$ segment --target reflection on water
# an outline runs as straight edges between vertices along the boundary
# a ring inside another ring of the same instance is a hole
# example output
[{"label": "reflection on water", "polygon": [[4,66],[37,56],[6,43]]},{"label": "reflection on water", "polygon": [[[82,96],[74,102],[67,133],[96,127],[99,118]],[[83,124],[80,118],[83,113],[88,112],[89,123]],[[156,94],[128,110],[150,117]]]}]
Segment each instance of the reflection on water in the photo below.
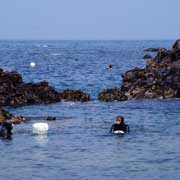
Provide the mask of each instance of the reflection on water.
[{"label": "reflection on water", "polygon": [[46,134],[42,135],[33,135],[34,138],[37,143],[37,144],[42,145],[46,145],[48,142],[48,135]]}]

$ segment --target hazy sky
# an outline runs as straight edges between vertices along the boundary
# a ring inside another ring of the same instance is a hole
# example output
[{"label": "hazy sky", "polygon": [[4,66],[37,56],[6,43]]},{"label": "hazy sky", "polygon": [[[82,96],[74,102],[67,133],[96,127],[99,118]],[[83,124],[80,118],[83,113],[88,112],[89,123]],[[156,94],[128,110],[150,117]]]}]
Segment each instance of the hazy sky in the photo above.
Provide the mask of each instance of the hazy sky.
[{"label": "hazy sky", "polygon": [[115,39],[119,40],[124,39],[175,39],[180,38],[180,22],[179,18],[180,0],[0,0],[0,39],[71,39],[76,39],[81,40],[90,39]]}]

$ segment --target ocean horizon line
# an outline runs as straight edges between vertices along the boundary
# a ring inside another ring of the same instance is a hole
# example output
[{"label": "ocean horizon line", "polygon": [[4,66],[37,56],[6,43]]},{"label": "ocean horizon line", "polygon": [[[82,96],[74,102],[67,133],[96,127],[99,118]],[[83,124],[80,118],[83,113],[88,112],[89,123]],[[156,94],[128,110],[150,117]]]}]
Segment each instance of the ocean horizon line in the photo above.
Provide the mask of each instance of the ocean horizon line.
[{"label": "ocean horizon line", "polygon": [[15,39],[17,38],[8,39],[4,38],[5,39],[1,38],[0,37],[0,41],[174,41],[178,39],[179,38],[175,39],[27,39],[29,38],[25,39],[17,39],[19,38]]}]

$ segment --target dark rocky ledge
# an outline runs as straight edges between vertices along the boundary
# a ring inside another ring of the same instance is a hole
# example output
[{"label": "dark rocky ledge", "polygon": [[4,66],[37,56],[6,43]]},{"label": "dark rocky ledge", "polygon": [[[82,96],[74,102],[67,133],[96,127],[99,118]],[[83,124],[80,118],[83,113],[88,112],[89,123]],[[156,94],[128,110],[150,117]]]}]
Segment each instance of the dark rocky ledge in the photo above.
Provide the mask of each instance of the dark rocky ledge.
[{"label": "dark rocky ledge", "polygon": [[146,52],[157,52],[163,49],[163,50],[167,50],[164,48],[150,48],[143,50]]},{"label": "dark rocky ledge", "polygon": [[70,101],[68,100],[75,101],[79,101],[83,102],[88,101],[90,100],[90,96],[87,94],[83,92],[78,90],[66,91],[61,93],[57,91],[45,81],[37,83],[27,83],[23,82],[22,77],[19,73],[15,72],[7,72],[2,70],[4,69],[0,69],[0,106],[19,106],[37,104],[47,104],[52,103],[61,102],[62,98],[64,100]]},{"label": "dark rocky ledge", "polygon": [[126,72],[122,75],[122,85],[120,88],[109,91],[109,90],[104,91],[99,94],[99,100],[104,101],[109,101],[118,100],[122,101],[128,99],[128,100],[135,99],[152,99],[154,98],[159,99],[176,98],[180,98],[180,40],[177,40],[171,49],[167,50],[163,48],[159,49],[156,57],[151,59],[147,59],[146,63],[146,67],[142,69],[138,68],[133,69]]},{"label": "dark rocky ledge", "polygon": [[74,102],[78,101],[85,102],[90,101],[90,95],[81,91],[82,90],[72,90],[66,89],[68,90],[64,90],[61,94],[60,92],[60,98],[65,101],[76,101]]},{"label": "dark rocky ledge", "polygon": [[145,54],[143,58],[144,59],[152,59],[152,56],[148,54]]},{"label": "dark rocky ledge", "polygon": [[98,95],[98,99],[101,101],[107,101],[105,102],[112,101],[126,101],[128,99],[124,92],[117,88],[113,88],[115,89],[109,89],[105,90]]},{"label": "dark rocky ledge", "polygon": [[3,121],[8,120],[10,120],[13,124],[17,124],[24,123],[30,120],[31,119],[26,118],[22,116],[16,116],[1,108],[0,109],[0,125]]}]

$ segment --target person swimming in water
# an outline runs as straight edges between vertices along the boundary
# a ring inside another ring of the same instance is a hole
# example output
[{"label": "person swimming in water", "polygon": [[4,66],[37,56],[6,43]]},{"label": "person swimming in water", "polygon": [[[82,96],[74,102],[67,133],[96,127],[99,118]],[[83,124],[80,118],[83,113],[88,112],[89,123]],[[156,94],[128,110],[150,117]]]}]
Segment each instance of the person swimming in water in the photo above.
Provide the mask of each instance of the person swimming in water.
[{"label": "person swimming in water", "polygon": [[105,69],[109,70],[112,70],[112,65],[111,64]]},{"label": "person swimming in water", "polygon": [[129,126],[124,123],[124,117],[122,116],[117,116],[115,122],[112,126],[110,131],[111,133],[120,134],[128,133],[129,131]]},{"label": "person swimming in water", "polygon": [[12,134],[13,126],[12,122],[10,120],[6,120],[0,124],[0,137],[2,137],[6,139],[10,139]]}]

